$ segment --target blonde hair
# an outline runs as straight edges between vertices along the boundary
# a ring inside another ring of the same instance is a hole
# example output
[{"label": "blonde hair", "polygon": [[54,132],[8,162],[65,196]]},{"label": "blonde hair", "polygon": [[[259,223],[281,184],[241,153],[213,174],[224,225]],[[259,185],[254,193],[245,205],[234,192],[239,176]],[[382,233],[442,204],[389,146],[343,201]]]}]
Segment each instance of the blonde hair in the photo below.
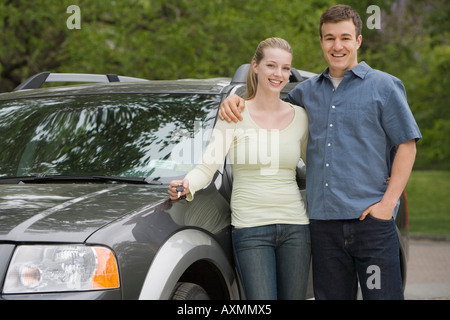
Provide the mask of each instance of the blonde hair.
[{"label": "blonde hair", "polygon": [[[281,38],[272,37],[267,39],[260,42],[253,57],[252,62],[255,61],[256,64],[259,64],[264,57],[264,49],[269,48],[274,48],[281,49],[293,54],[292,48],[289,43],[285,40]],[[249,100],[255,97],[258,85],[258,81],[257,74],[253,70],[251,63],[247,77],[247,87],[246,91],[243,98]]]}]

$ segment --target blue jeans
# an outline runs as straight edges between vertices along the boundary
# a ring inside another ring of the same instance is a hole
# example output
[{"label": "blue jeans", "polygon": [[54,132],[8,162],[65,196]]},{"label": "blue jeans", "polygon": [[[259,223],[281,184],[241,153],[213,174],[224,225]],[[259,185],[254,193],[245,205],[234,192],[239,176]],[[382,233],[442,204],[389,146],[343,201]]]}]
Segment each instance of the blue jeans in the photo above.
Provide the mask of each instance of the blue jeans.
[{"label": "blue jeans", "polygon": [[373,299],[394,300],[403,299],[403,290],[400,266],[399,244],[394,220],[382,220],[369,215],[362,221],[358,220],[314,220],[310,221],[312,249],[312,258],[314,293],[316,299],[331,299],[335,300],[342,299],[351,300],[356,298],[359,278],[363,299]]},{"label": "blue jeans", "polygon": [[246,298],[250,300],[282,300],[305,299],[310,265],[310,237],[308,225],[277,224],[258,227],[242,228],[233,228],[232,235],[234,253],[236,264],[245,292]]}]

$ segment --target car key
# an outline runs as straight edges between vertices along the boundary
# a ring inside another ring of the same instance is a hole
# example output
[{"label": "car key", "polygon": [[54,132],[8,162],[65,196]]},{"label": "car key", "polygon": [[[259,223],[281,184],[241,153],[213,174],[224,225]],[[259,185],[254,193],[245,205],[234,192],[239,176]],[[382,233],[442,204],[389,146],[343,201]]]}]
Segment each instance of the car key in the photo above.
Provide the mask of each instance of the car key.
[{"label": "car key", "polygon": [[178,185],[176,188],[177,193],[178,191],[178,198],[180,198],[182,190],[183,191],[184,191],[184,187],[183,185]]}]

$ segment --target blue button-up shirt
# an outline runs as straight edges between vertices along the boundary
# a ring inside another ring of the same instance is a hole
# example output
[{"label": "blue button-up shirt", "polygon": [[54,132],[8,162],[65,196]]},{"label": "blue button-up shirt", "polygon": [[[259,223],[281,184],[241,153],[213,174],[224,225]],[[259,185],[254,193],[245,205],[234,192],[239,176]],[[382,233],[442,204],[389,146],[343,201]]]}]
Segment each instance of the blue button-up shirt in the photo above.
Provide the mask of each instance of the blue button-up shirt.
[{"label": "blue button-up shirt", "polygon": [[310,133],[307,150],[307,172],[306,181],[309,219],[329,220],[338,219],[355,219],[360,217],[364,210],[374,203],[381,201],[387,187],[386,179],[390,176],[396,146],[413,139],[420,140],[421,134],[407,102],[404,86],[400,80],[386,73],[370,68],[365,62],[361,62],[354,68],[346,71],[344,78],[336,89],[333,86],[327,69],[321,74],[301,83],[291,91],[286,100],[292,103],[305,107],[308,113]]}]

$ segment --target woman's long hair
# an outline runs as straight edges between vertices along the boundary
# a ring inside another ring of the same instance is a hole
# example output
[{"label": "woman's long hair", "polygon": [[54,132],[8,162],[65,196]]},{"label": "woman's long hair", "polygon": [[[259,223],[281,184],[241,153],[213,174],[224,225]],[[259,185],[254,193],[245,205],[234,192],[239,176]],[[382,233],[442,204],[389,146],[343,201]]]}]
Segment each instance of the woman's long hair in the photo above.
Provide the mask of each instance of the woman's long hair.
[{"label": "woman's long hair", "polygon": [[[264,57],[264,49],[269,48],[273,48],[282,49],[292,54],[293,54],[292,48],[289,43],[285,40],[281,38],[272,37],[267,39],[260,42],[253,57],[252,62],[255,61],[258,65]],[[253,70],[251,63],[249,70],[247,78],[247,89],[244,95],[244,99],[250,100],[255,97],[258,85],[258,81],[257,74]]]}]

